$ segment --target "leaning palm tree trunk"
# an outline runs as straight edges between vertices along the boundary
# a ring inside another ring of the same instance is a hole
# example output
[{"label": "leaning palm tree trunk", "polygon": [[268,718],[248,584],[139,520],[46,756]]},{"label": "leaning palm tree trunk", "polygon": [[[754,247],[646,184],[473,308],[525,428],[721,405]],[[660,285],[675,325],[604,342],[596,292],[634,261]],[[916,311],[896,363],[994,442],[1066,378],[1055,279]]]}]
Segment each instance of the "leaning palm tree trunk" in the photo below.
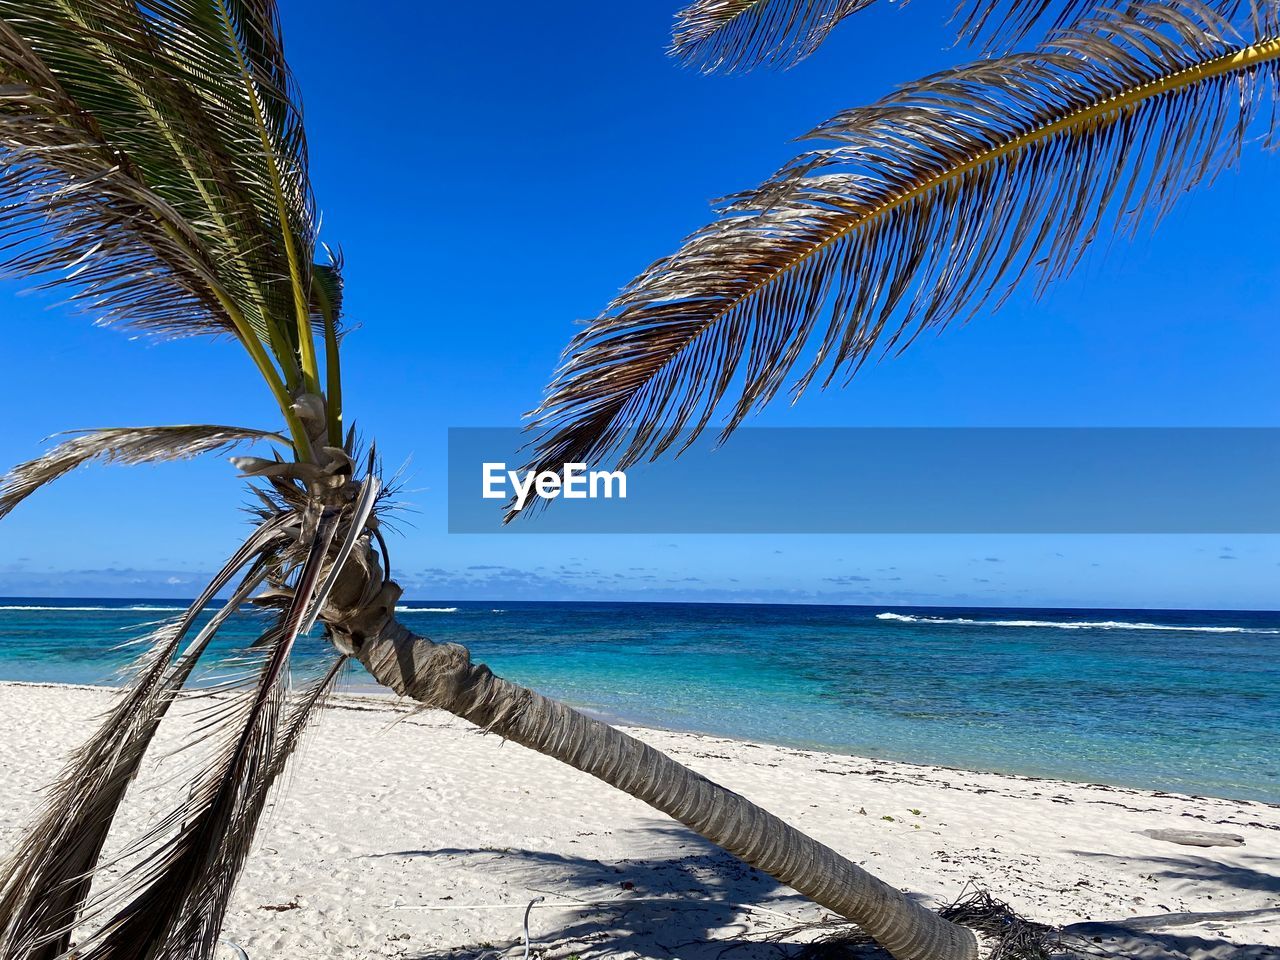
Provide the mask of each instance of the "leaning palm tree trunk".
[{"label": "leaning palm tree trunk", "polygon": [[[682,765],[655,748],[559,702],[494,675],[486,665],[473,663],[466,648],[454,643],[435,643],[395,621],[393,610],[401,588],[376,576],[378,562],[368,553],[363,564],[353,564],[347,590],[365,598],[356,611],[329,607],[327,624],[340,649],[349,649],[379,683],[427,706],[442,709],[496,734],[577,768],[641,800],[758,869],[859,925],[898,960],[976,960],[979,947],[972,931],[949,922],[832,850],[745,798]],[[382,584],[371,598],[370,584]]]}]

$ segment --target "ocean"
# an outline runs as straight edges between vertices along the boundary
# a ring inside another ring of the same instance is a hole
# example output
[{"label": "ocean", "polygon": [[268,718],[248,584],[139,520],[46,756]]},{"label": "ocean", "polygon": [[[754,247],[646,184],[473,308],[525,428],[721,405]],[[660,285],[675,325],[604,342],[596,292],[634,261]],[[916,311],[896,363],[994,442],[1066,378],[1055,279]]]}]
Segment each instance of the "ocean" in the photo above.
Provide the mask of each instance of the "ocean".
[{"label": "ocean", "polygon": [[[610,719],[896,760],[1280,803],[1280,612],[945,608],[709,604],[470,602],[406,602],[399,613],[405,624],[435,639],[462,642],[498,673]],[[181,611],[181,601],[25,599],[0,599],[0,680],[109,684],[136,650],[119,646],[150,624]],[[215,652],[230,657],[256,636],[253,616],[233,619]],[[302,665],[326,649],[318,634],[299,643],[297,658]],[[357,666],[345,682],[348,690],[372,686]]]}]

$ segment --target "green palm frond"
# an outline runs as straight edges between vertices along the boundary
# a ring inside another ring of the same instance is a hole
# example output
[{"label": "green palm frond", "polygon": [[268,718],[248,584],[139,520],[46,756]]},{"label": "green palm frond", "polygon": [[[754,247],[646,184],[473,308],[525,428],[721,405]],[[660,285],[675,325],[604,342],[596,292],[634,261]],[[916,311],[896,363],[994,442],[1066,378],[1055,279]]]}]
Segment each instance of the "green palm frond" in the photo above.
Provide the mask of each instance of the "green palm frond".
[{"label": "green palm frond", "polygon": [[[206,332],[231,334],[247,348],[283,408],[300,391],[319,393],[321,380],[312,331],[337,326],[337,313],[324,314],[315,289],[317,236],[300,109],[285,59],[274,0],[0,0],[0,243],[0,265],[7,273],[73,287],[73,299],[103,322],[121,323],[169,336]],[[331,377],[336,376],[338,357],[330,354]]]},{"label": "green palm frond", "polygon": [[686,64],[695,66],[707,73],[742,71],[758,65],[791,66],[813,53],[842,19],[870,4],[874,0],[696,0],[676,15],[670,54]]},{"label": "green palm frond", "polygon": [[1280,36],[1272,30],[1241,39],[1197,0],[1106,14],[1059,33],[1033,52],[979,62],[911,83],[873,106],[837,115],[809,135],[826,143],[798,158],[762,187],[729,199],[720,219],[691,236],[677,253],[653,264],[571,342],[565,362],[533,420],[538,436],[532,467],[558,470],[565,462],[593,462],[614,450],[624,465],[657,455],[703,430],[729,395],[724,435],[774,396],[797,364],[796,396],[825,369],[822,383],[853,374],[872,353],[905,348],[917,334],[993,307],[1027,274],[1041,286],[1068,273],[1096,236],[1158,218],[1178,197],[1232,161],[1253,136],[1271,137],[1280,60]]},{"label": "green palm frond", "polygon": [[6,515],[35,491],[90,461],[129,465],[187,459],[206,454],[228,450],[241,443],[271,441],[287,446],[289,442],[277,434],[255,429],[214,425],[173,425],[74,431],[72,439],[64,441],[37,458],[18,465],[0,479],[0,519]]}]

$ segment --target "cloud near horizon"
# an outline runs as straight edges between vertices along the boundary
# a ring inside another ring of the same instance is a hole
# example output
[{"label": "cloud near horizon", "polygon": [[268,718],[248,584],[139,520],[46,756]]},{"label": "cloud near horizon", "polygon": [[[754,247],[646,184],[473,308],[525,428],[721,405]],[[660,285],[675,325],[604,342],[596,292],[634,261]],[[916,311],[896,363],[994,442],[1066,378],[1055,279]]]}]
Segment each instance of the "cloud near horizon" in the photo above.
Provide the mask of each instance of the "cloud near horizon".
[{"label": "cloud near horizon", "polygon": [[[912,605],[958,605],[981,602],[981,598],[945,595],[930,591],[862,587],[873,579],[854,575],[823,578],[835,587],[811,589],[744,584],[739,577],[724,578],[723,584],[677,570],[654,573],[633,571],[619,572],[564,565],[530,569],[490,564],[472,564],[459,569],[431,567],[396,574],[410,601],[444,600],[529,601],[806,603]],[[213,574],[201,571],[118,567],[64,570],[33,570],[11,565],[0,571],[0,597],[187,599],[194,595]]]}]

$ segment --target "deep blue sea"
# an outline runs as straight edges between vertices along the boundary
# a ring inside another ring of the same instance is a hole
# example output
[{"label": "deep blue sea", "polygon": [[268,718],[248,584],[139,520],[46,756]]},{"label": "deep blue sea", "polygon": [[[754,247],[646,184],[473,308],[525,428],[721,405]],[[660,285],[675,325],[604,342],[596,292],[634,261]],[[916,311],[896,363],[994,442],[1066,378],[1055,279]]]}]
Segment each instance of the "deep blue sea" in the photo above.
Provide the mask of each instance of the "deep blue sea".
[{"label": "deep blue sea", "polygon": [[[775,605],[407,602],[399,615],[413,628],[436,639],[459,641],[500,674],[607,717],[648,725],[828,749],[869,756],[1280,803],[1280,612],[1041,609],[969,609]],[[109,683],[131,654],[118,646],[153,622],[180,612],[179,601],[0,599],[0,680]],[[233,620],[217,651],[226,655],[256,636],[253,616]],[[303,661],[325,648],[318,636],[300,644]],[[347,689],[372,684],[366,674],[352,673]]]}]

